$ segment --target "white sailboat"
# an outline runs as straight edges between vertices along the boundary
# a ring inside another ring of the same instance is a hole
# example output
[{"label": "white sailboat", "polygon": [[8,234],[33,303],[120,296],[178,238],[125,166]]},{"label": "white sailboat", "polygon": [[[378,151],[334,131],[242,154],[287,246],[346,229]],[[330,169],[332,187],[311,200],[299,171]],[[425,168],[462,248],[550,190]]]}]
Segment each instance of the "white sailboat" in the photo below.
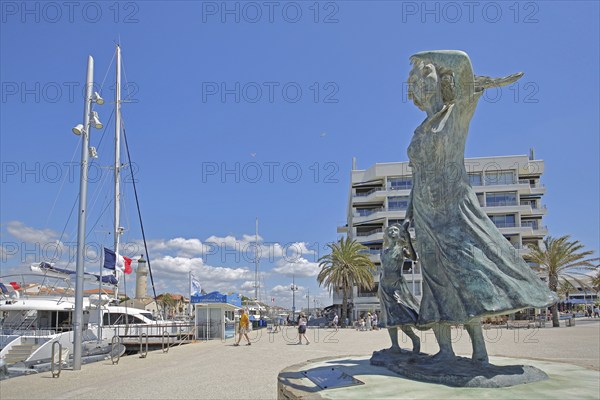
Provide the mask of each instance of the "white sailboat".
[{"label": "white sailboat", "polygon": [[[75,353],[74,362],[81,362],[81,358],[110,353],[110,342],[115,335],[123,342],[137,345],[142,334],[149,343],[162,344],[164,337],[172,343],[174,338],[191,337],[193,327],[174,322],[159,321],[148,311],[131,307],[119,306],[117,301],[118,285],[118,273],[103,275],[101,265],[100,274],[86,273],[82,270],[73,271],[57,267],[52,263],[42,262],[29,268],[44,278],[60,278],[68,287],[45,296],[35,295],[0,296],[0,358],[8,365],[18,365],[22,369],[32,369],[50,360],[53,342],[58,342],[71,354]],[[114,252],[119,254],[119,241],[123,230],[120,226],[120,187],[121,89],[121,51],[117,44],[116,53],[115,134],[114,187]],[[83,281],[98,283],[98,295],[83,297]],[[80,207],[85,209],[85,194],[83,188],[80,195]],[[94,94],[95,101],[100,105],[104,102],[99,95]],[[95,116],[86,102],[85,114]],[[70,289],[73,279],[77,282],[75,294]],[[79,230],[85,230],[85,221],[80,221]],[[88,63],[88,84],[90,80],[90,63]],[[113,299],[102,291],[115,294]],[[73,129],[79,129],[80,135],[83,124]],[[82,157],[82,164],[87,165],[87,161]],[[78,317],[81,323],[77,329]],[[118,352],[125,351],[118,346]],[[77,299],[79,290],[81,298]]]}]

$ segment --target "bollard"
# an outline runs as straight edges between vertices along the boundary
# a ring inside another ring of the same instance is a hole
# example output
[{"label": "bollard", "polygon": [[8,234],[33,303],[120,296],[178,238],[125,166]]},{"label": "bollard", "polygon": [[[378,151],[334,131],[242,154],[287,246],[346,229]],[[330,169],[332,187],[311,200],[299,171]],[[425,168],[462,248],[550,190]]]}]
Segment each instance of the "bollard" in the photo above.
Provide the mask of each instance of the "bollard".
[{"label": "bollard", "polygon": [[122,338],[116,335],[115,334],[111,340],[111,361],[113,365],[118,364],[120,360],[120,351],[117,352],[116,357],[115,354],[115,349],[117,345],[118,344],[122,344]]},{"label": "bollard", "polygon": [[[140,351],[139,349],[140,358],[146,358],[146,357],[148,353],[148,335],[145,333],[141,332],[139,337],[140,345]],[[143,348],[143,340],[145,336],[145,351]]]},{"label": "bollard", "polygon": [[[52,378],[57,378],[60,376],[62,369],[62,344],[57,341],[55,341],[52,345],[52,353],[51,368]],[[56,345],[58,345],[58,362],[56,359]],[[58,371],[55,371],[56,368],[56,364],[58,364]]]},{"label": "bollard", "polygon": [[[168,353],[170,346],[170,338],[168,334],[167,330],[163,330],[161,339],[162,349],[163,353]],[[167,341],[165,348],[165,337]]]}]

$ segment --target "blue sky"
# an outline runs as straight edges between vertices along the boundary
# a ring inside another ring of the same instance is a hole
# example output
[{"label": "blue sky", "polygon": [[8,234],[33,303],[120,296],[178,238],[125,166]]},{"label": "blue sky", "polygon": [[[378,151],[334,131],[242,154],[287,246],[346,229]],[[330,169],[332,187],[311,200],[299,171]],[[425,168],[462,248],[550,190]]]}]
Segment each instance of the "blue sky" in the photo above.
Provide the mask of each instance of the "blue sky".
[{"label": "blue sky", "polygon": [[[406,146],[424,115],[405,99],[410,54],[428,49],[462,49],[469,53],[477,74],[501,77],[521,70],[526,74],[517,85],[492,94],[481,100],[472,123],[466,151],[468,157],[526,154],[531,146],[546,165],[543,181],[548,189],[544,200],[549,210],[544,222],[553,236],[570,234],[598,253],[599,246],[599,5],[594,1],[486,2],[409,2],[370,1],[302,2],[183,2],[138,1],[134,2],[75,2],[71,9],[59,2],[2,2],[0,46],[1,70],[0,153],[2,166],[0,228],[3,247],[1,273],[27,270],[28,263],[52,256],[53,244],[60,239],[63,267],[75,242],[76,216],[69,216],[78,192],[79,141],[69,130],[82,119],[82,93],[87,54],[95,56],[95,79],[107,103],[95,108],[108,129],[94,131],[91,138],[99,153],[88,198],[90,255],[86,269],[98,270],[95,249],[112,244],[110,198],[114,80],[114,42],[121,42],[125,75],[123,96],[133,100],[123,105],[123,115],[132,154],[157,291],[187,292],[187,271],[192,270],[207,290],[237,290],[251,294],[254,266],[250,255],[256,217],[260,218],[260,234],[266,259],[260,260],[264,278],[264,298],[274,298],[279,305],[291,305],[291,271],[295,271],[301,297],[309,289],[325,306],[331,302],[315,282],[316,262],[327,243],[337,240],[336,227],[344,224],[352,157],[357,157],[359,169],[377,162],[407,161]],[[130,183],[124,187],[123,240],[131,254],[139,250],[140,233]]]}]

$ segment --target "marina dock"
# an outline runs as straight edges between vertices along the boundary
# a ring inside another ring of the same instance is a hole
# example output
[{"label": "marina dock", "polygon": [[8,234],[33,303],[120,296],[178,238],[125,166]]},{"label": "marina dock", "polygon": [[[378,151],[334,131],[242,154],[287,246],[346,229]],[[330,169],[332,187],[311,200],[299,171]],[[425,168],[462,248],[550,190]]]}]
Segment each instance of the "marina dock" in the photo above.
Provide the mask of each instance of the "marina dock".
[{"label": "marina dock", "polygon": [[[297,345],[296,327],[286,327],[278,333],[270,334],[265,329],[251,332],[252,345],[233,346],[233,339],[198,342],[171,348],[166,354],[160,350],[149,352],[145,359],[135,355],[123,357],[117,365],[112,365],[109,360],[83,366],[81,371],[63,370],[60,378],[52,379],[49,372],[9,379],[0,382],[0,396],[2,400],[17,399],[265,399],[275,399],[277,395],[277,375],[283,368],[309,360],[330,356],[365,355],[389,346],[388,332],[384,330],[365,332],[352,329],[309,329],[307,334],[311,345]],[[576,365],[600,372],[600,319],[580,318],[575,327],[523,329],[492,328],[484,330],[490,355],[507,357],[539,359]],[[467,333],[459,328],[452,331],[455,350],[462,356],[470,353],[470,344]],[[438,350],[432,331],[420,332],[423,352],[432,353]],[[400,345],[405,348],[410,346],[410,342],[404,335]],[[600,394],[600,378],[597,389]]]}]

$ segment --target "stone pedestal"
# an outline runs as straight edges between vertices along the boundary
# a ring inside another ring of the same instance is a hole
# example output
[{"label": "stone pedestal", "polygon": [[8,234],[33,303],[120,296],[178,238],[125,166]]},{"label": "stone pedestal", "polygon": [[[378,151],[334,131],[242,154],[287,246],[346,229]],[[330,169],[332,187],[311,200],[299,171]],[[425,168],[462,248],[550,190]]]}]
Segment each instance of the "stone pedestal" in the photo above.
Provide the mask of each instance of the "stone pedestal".
[{"label": "stone pedestal", "polygon": [[[336,357],[318,359],[291,366],[281,371],[278,376],[278,399],[376,399],[390,398],[397,399],[473,399],[492,398],[496,399],[539,398],[546,400],[570,398],[576,396],[580,399],[597,399],[600,388],[599,372],[570,364],[536,360],[495,357],[490,357],[490,362],[505,373],[511,371],[511,366],[520,365],[530,366],[545,372],[549,376],[547,380],[501,388],[452,387],[447,384],[423,382],[403,377],[383,367],[372,365],[370,361],[372,355]],[[310,379],[311,371],[334,368],[338,372],[339,382],[345,386],[323,388]],[[457,371],[447,371],[450,376]]]}]

